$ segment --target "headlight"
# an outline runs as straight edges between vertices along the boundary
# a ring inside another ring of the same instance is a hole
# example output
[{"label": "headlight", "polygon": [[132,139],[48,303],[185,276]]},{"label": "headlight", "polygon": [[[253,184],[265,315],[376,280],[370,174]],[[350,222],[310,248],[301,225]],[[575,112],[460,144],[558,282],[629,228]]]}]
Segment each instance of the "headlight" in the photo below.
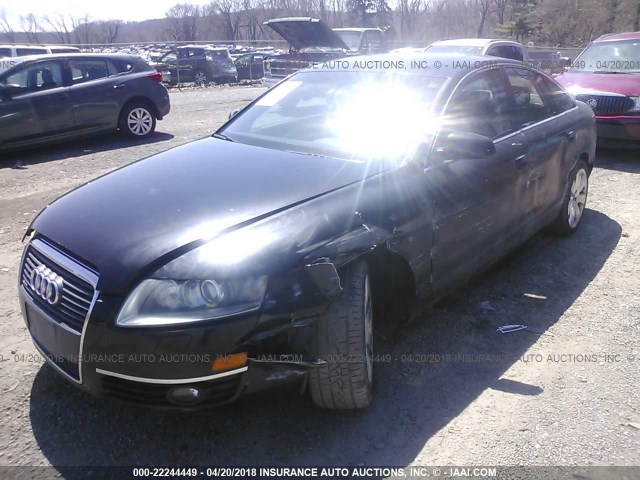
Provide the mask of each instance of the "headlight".
[{"label": "headlight", "polygon": [[145,327],[183,324],[209,320],[254,310],[261,306],[267,286],[267,276],[256,276],[239,279],[221,280],[207,279],[197,280],[147,279],[140,284],[127,299],[116,320],[116,324],[123,327]]},{"label": "headlight", "polygon": [[634,101],[634,103],[635,103],[633,108],[628,111],[633,112],[639,112],[640,110],[640,97],[628,97]]}]

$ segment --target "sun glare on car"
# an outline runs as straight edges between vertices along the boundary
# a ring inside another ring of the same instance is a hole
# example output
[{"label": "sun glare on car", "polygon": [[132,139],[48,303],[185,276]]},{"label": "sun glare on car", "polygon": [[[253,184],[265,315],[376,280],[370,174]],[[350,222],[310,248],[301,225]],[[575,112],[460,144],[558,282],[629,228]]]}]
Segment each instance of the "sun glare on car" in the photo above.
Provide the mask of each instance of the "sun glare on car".
[{"label": "sun glare on car", "polygon": [[412,156],[420,142],[425,140],[429,132],[433,131],[433,122],[424,115],[429,110],[428,105],[418,90],[396,81],[369,82],[358,85],[337,107],[327,119],[326,126],[333,134],[339,147],[345,151],[366,158],[391,158],[404,160]]}]

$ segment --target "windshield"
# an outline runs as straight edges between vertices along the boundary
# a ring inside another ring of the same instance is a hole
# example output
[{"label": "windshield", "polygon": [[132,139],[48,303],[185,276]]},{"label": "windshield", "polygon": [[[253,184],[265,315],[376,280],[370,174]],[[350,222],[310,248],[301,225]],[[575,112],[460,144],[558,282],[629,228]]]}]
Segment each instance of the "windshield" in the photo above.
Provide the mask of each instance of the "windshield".
[{"label": "windshield", "polygon": [[357,51],[359,49],[360,45],[361,32],[357,31],[335,31],[341,39],[347,46],[351,50]]},{"label": "windshield", "polygon": [[460,45],[432,45],[426,48],[430,53],[435,53],[456,54],[460,53],[465,54],[481,54],[483,48],[478,46]]},{"label": "windshield", "polygon": [[433,103],[447,79],[389,72],[309,71],[300,73],[275,87],[218,133],[232,141],[281,150],[346,159],[390,159],[398,161],[411,157],[421,143],[427,141],[434,128]]},{"label": "windshield", "polygon": [[588,72],[610,72],[633,73],[640,73],[640,40],[630,40],[606,41],[591,43],[580,55],[573,63],[570,71],[575,72],[585,71]]}]

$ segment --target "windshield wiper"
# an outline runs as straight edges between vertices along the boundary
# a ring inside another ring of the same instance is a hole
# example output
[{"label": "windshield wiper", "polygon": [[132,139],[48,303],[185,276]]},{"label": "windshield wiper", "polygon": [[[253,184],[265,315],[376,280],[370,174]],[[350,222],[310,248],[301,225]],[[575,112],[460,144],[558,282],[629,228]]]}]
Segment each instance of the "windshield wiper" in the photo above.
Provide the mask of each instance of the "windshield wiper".
[{"label": "windshield wiper", "polygon": [[215,133],[214,132],[213,137],[216,138],[231,142],[233,142],[235,141],[225,135],[220,133]]}]

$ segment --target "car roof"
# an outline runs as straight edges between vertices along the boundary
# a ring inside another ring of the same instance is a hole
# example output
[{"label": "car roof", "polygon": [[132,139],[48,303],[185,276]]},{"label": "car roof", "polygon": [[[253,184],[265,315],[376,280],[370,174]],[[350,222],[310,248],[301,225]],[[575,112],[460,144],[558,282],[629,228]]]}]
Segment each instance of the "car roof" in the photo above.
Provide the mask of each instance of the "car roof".
[{"label": "car roof", "polygon": [[501,42],[513,44],[522,45],[521,44],[512,40],[504,39],[497,39],[475,38],[463,38],[459,39],[442,40],[433,43],[430,45],[436,45],[440,46],[443,45],[456,46],[464,46],[483,47],[496,42]]},{"label": "car roof", "polygon": [[[522,61],[486,55],[453,54],[443,53],[432,53],[428,52],[391,53],[349,57],[340,59],[333,64],[331,60],[327,61],[332,67],[323,71],[335,70],[352,71],[363,71],[362,62],[374,62],[366,65],[366,71],[388,71],[393,68],[427,77],[451,78],[458,79],[470,72],[478,69],[483,66],[488,67],[495,65],[522,65]],[[412,67],[412,62],[423,62],[424,66],[416,64]],[[439,68],[434,68],[435,62],[439,62]],[[314,70],[323,70],[321,65]],[[359,67],[356,62],[360,63]]]},{"label": "car roof", "polygon": [[342,27],[340,28],[332,28],[332,30],[337,32],[344,31],[354,31],[358,32],[371,31],[383,31],[379,28],[373,27]]},{"label": "car roof", "polygon": [[616,33],[606,34],[599,37],[593,42],[610,41],[620,40],[635,39],[640,39],[640,32],[626,32],[622,33]]},{"label": "car roof", "polygon": [[198,48],[208,50],[229,50],[229,48],[224,46],[216,46],[204,45],[194,44],[190,44],[188,45],[184,45],[176,47],[179,49],[182,48]]},{"label": "car roof", "polygon": [[97,58],[113,59],[126,60],[143,60],[138,55],[115,53],[111,54],[107,53],[57,53],[55,54],[40,54],[18,57],[14,57],[22,59],[22,62],[29,61],[45,60],[50,59],[71,59],[78,60],[76,59]]},{"label": "car roof", "polygon": [[0,44],[0,48],[35,48],[33,47],[42,48],[46,48],[51,46],[47,45],[48,46],[36,44],[38,45],[30,44]]}]

